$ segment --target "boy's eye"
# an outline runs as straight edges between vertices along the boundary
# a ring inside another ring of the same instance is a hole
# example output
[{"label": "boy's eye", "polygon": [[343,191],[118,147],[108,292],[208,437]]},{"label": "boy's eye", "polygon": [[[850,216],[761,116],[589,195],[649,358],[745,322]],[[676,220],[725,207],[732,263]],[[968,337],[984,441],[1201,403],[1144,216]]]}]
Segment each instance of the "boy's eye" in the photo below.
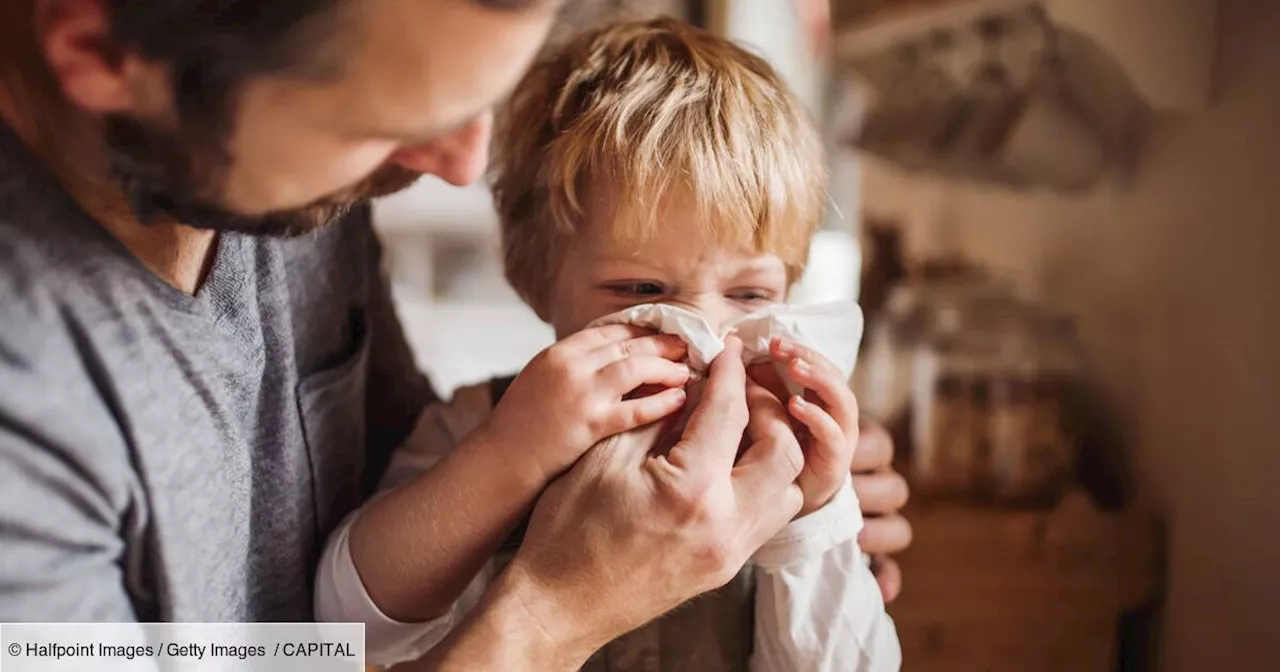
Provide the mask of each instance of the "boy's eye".
[{"label": "boy's eye", "polygon": [[604,287],[609,291],[619,295],[632,297],[637,296],[662,296],[665,292],[665,288],[660,283],[649,281],[626,281],[628,282],[610,283]]},{"label": "boy's eye", "polygon": [[736,301],[752,303],[771,302],[776,300],[773,292],[762,289],[745,289],[732,291],[727,297]]}]

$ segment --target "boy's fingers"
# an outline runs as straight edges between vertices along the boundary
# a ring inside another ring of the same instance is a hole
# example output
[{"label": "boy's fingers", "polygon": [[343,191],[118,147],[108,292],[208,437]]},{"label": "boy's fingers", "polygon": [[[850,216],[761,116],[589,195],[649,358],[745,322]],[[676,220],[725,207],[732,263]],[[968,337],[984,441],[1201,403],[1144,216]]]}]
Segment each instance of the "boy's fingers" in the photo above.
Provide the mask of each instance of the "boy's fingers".
[{"label": "boy's fingers", "polygon": [[797,482],[803,491],[806,503],[826,503],[845,480],[850,478],[849,467],[852,448],[840,427],[829,414],[816,404],[796,395],[788,403],[792,413],[809,432],[813,440],[807,442],[804,458],[805,467]]},{"label": "boy's fingers", "polygon": [[798,358],[819,361],[827,366],[838,376],[839,372],[833,365],[829,364],[824,357],[812,349],[789,338],[780,337],[773,339],[770,343],[770,353],[774,359],[785,361]]},{"label": "boy's fingers", "polygon": [[608,431],[612,434],[624,432],[659,421],[679,411],[685,404],[687,397],[684,388],[672,388],[652,395],[623,402],[617,406],[610,419]]},{"label": "boy's fingers", "polygon": [[607,365],[599,373],[600,391],[610,399],[617,399],[645,385],[656,385],[667,388],[674,387],[682,387],[689,382],[691,373],[687,365],[656,356],[638,356],[625,358]]},{"label": "boy's fingers", "polygon": [[681,439],[668,454],[668,461],[677,468],[712,478],[719,474],[728,474],[734,463],[740,441],[748,421],[746,397],[746,374],[741,360],[742,346],[740,339],[730,336],[726,341],[725,348],[712,364],[698,405],[691,415]]},{"label": "boy's fingers", "polygon": [[805,456],[806,466],[834,484],[841,483],[847,476],[849,470],[851,446],[839,424],[824,409],[800,396],[790,398],[788,406],[793,416],[807,427],[814,440]]},{"label": "boy's fingers", "polygon": [[652,335],[655,331],[640,326],[625,324],[615,324],[584,329],[573,334],[561,340],[560,344],[580,352],[588,352],[610,344],[638,338],[647,335]]},{"label": "boy's fingers", "polygon": [[[645,424],[639,424],[633,429],[620,431],[599,442],[588,451],[584,459],[592,459],[592,455],[598,453],[608,453],[602,459],[618,460],[636,466],[643,464],[661,443],[664,435],[670,431],[671,421],[675,416],[668,415],[663,419]],[[648,413],[651,409],[646,409],[640,412]],[[676,393],[675,389],[668,393]]]},{"label": "boy's fingers", "polygon": [[803,360],[809,364],[812,370],[812,375],[819,376],[835,381],[842,385],[847,385],[842,372],[824,356],[810,348],[788,338],[775,338],[770,344],[770,352],[774,359],[787,363],[797,359]]},{"label": "boy's fingers", "polygon": [[677,362],[687,357],[687,346],[680,337],[668,334],[647,333],[638,337],[606,343],[593,350],[587,355],[595,368],[600,369],[612,363],[630,358],[657,357]]},{"label": "boy's fingers", "polygon": [[[559,342],[560,347],[579,353],[601,353],[609,361],[635,354],[648,354],[661,356],[665,353],[680,353],[676,358],[683,357],[687,349],[682,339],[676,335],[656,333],[654,329],[630,324],[615,324],[584,329],[569,336]],[[632,341],[647,341],[644,343],[635,343],[623,346]]]},{"label": "boy's fingers", "polygon": [[812,358],[800,356],[790,359],[786,367],[786,375],[795,383],[816,394],[840,425],[852,428],[857,426],[858,412],[856,399],[841,373],[823,357],[813,354]]}]

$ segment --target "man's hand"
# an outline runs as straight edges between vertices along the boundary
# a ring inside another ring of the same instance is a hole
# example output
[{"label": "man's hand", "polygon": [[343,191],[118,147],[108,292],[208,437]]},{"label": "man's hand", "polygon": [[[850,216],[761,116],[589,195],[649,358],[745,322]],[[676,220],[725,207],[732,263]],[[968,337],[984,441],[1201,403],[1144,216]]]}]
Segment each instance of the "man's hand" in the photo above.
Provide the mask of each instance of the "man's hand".
[{"label": "man's hand", "polygon": [[911,544],[912,530],[909,521],[898,512],[906,503],[909,495],[908,486],[904,478],[892,468],[893,444],[891,437],[882,427],[864,418],[853,460],[853,485],[859,499],[866,524],[859,537],[859,543],[863,551],[873,556],[872,568],[887,603],[896,599],[902,588],[902,575],[897,563],[888,555],[900,552]]},{"label": "man's hand", "polygon": [[[679,410],[685,401],[684,386],[691,376],[687,366],[678,362],[686,355],[686,346],[677,336],[659,335],[635,326],[613,325],[581,331],[544,350],[518,375],[480,431],[494,444],[525,447],[529,452],[510,455],[513,461],[542,475],[545,483],[566,469],[593,445],[608,437],[655,422]],[[658,388],[659,392],[636,398],[626,398],[629,393],[643,386]]]},{"label": "man's hand", "polygon": [[[667,428],[660,424],[611,438],[592,449],[569,473],[554,483],[541,498],[522,546],[497,588],[498,601],[503,594],[534,622],[558,651],[550,656],[558,666],[575,667],[604,643],[655,618],[693,596],[727,583],[759,547],[798,513],[805,497],[795,482],[804,463],[784,407],[773,394],[747,379],[741,361],[741,342],[731,337],[723,354],[714,362],[702,397],[679,441],[669,448],[654,444]],[[734,464],[744,432],[749,439],[747,448]]]}]

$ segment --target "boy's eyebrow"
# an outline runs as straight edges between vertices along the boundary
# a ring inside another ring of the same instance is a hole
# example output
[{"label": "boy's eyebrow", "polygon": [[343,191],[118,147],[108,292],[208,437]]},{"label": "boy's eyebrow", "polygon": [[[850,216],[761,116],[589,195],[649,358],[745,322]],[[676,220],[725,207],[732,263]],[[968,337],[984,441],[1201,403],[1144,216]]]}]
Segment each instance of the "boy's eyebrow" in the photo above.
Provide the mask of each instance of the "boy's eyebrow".
[{"label": "boy's eyebrow", "polygon": [[[728,269],[726,279],[749,274],[753,275],[770,274],[777,272],[786,273],[786,263],[775,257],[761,257],[746,260],[731,262],[735,265]],[[664,269],[661,260],[646,260],[635,257],[624,257],[609,255],[602,255],[597,258],[598,262],[609,264],[615,263],[628,265],[636,268],[637,275],[649,270],[659,272]]]},{"label": "boy's eyebrow", "polygon": [[759,274],[779,272],[785,273],[786,269],[786,264],[779,259],[774,257],[752,259],[742,262],[733,272],[735,276],[747,274]]},{"label": "boy's eyebrow", "polygon": [[627,264],[635,266],[640,266],[648,268],[657,268],[659,264],[635,257],[627,257],[607,255],[603,255],[597,258],[598,262],[614,264]]},{"label": "boy's eyebrow", "polygon": [[771,270],[776,267],[786,265],[781,259],[775,256],[762,256],[744,261],[743,266],[752,270]]}]

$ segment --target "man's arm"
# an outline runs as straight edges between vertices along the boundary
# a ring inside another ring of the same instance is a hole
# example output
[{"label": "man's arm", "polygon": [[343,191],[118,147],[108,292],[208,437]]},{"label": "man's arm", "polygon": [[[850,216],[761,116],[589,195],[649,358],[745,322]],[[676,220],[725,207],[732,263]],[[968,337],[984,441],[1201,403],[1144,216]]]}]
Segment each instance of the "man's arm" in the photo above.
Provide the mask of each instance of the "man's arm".
[{"label": "man's arm", "polygon": [[130,515],[132,499],[137,493],[118,428],[91,382],[68,334],[53,325],[51,302],[0,294],[0,414],[0,621],[103,621],[124,622],[136,620],[135,606],[127,594],[125,570],[133,566],[121,535],[145,522]]},{"label": "man's arm", "polygon": [[123,542],[117,534],[113,506],[84,474],[83,470],[63,452],[16,424],[11,417],[0,417],[0,550],[0,621],[25,622],[126,622],[135,620],[134,610],[125,590],[120,558],[124,555]]},{"label": "man's arm", "polygon": [[392,668],[391,672],[473,672],[479,670],[576,670],[599,646],[592,638],[574,629],[571,614],[559,611],[566,606],[561,597],[547,592],[517,567],[501,575],[489,589],[484,600],[450,636],[421,660]]}]

